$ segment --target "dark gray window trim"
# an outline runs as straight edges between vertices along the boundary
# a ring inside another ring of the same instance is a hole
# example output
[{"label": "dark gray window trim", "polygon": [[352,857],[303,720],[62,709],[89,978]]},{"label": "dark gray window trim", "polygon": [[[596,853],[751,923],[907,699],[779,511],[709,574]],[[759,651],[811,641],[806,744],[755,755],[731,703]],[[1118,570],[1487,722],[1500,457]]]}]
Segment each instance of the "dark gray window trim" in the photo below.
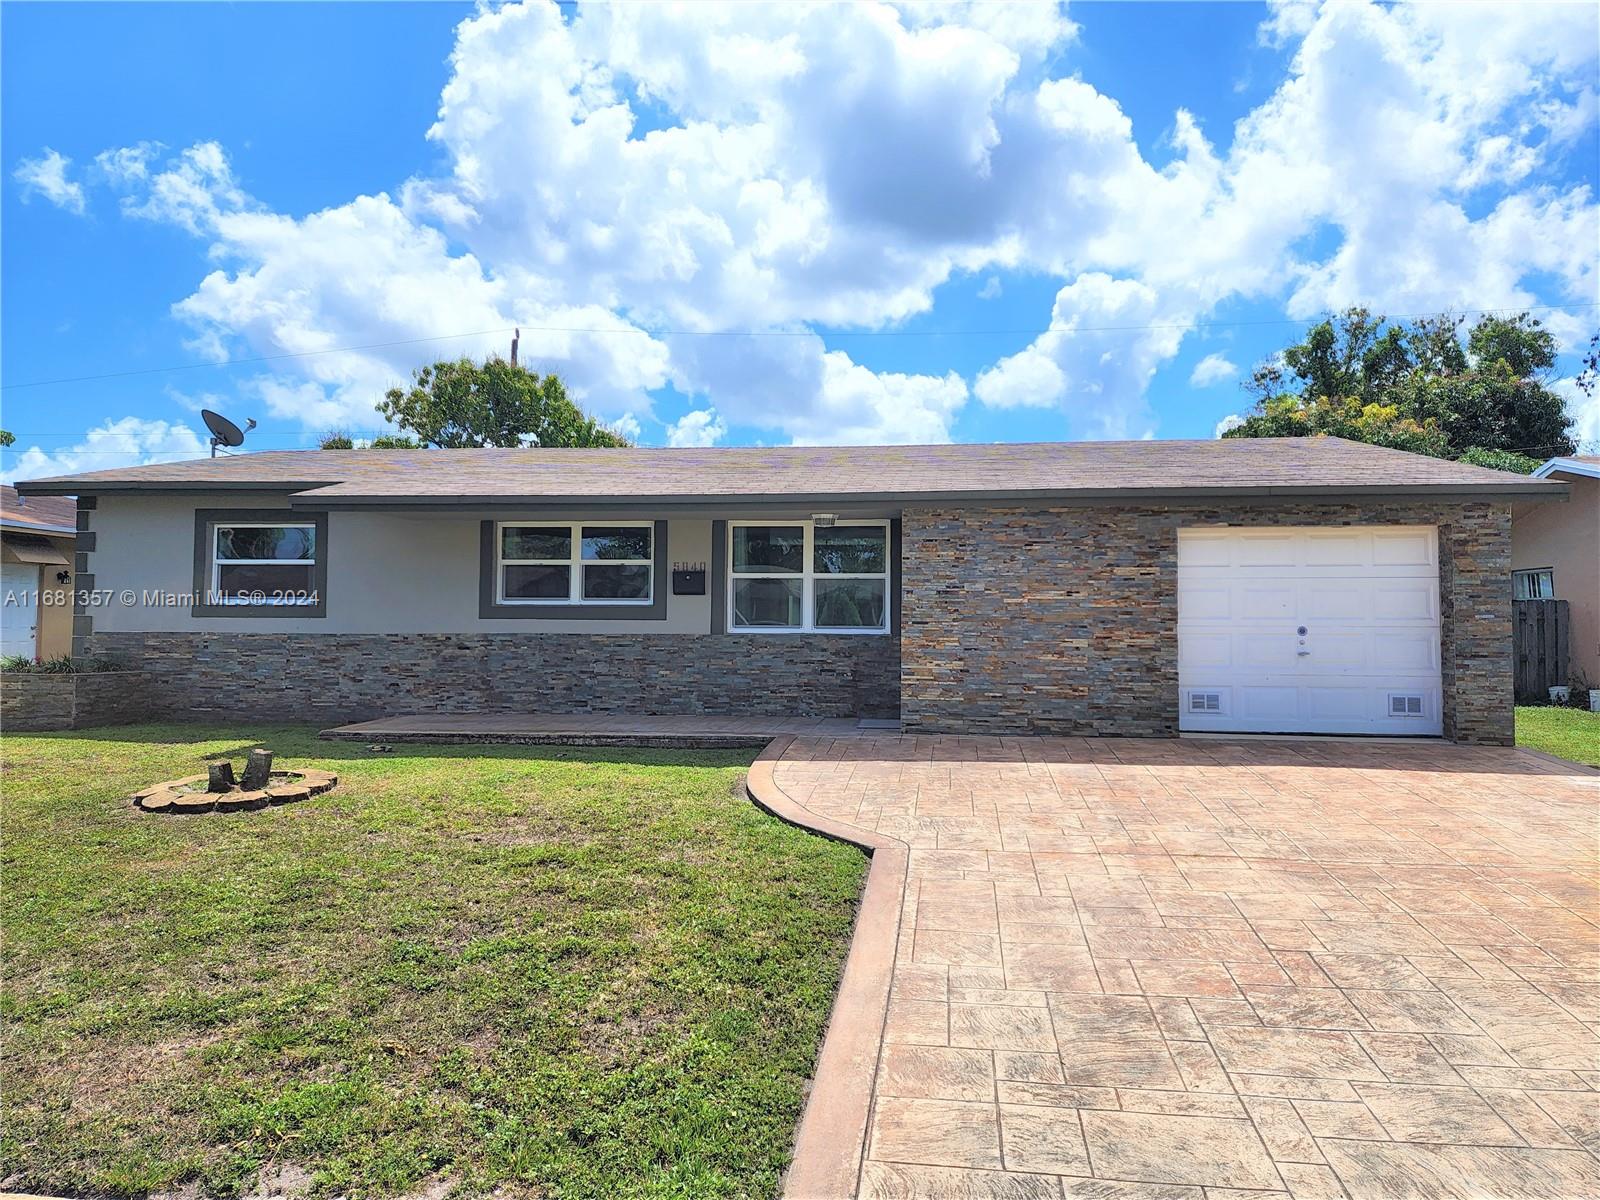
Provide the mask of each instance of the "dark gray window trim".
[{"label": "dark gray window trim", "polygon": [[[273,509],[197,509],[195,513],[194,556],[194,594],[198,601],[191,606],[191,616],[198,617],[246,618],[321,618],[326,616],[329,542],[327,513],[277,508]],[[317,596],[317,603],[309,605],[222,605],[197,602],[211,589],[211,528],[234,522],[249,523],[272,522],[314,525],[317,548],[313,569],[313,588]]]},{"label": "dark gray window trim", "polygon": [[[480,582],[479,619],[533,619],[583,621],[614,621],[618,620],[665,621],[667,616],[667,597],[670,590],[668,522],[660,519],[653,522],[652,602],[648,605],[628,604],[605,605],[593,604],[504,604],[497,601],[496,520],[482,520],[480,524]],[[529,523],[539,523],[539,518],[529,518]]]},{"label": "dark gray window trim", "polygon": [[728,586],[728,521],[715,519],[712,524],[711,588],[712,616],[711,633],[716,634],[727,634]]},{"label": "dark gray window trim", "polygon": [[893,517],[890,522],[890,567],[888,588],[891,607],[889,631],[892,636],[899,637],[901,632],[901,611],[902,605],[901,586],[902,530],[902,519]]}]

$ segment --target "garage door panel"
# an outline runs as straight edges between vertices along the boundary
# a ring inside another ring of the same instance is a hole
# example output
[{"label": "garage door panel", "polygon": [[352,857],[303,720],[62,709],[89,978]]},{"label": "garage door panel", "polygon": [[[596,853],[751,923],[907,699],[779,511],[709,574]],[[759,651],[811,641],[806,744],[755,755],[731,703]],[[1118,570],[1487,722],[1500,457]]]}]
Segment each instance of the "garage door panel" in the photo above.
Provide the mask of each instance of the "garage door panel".
[{"label": "garage door panel", "polygon": [[1202,586],[1188,586],[1180,588],[1179,597],[1180,610],[1192,621],[1226,620],[1232,616],[1231,593],[1228,587],[1221,583]]},{"label": "garage door panel", "polygon": [[1294,566],[1297,558],[1297,536],[1288,533],[1267,535],[1257,534],[1240,538],[1236,545],[1235,560],[1239,566]]},{"label": "garage door panel", "polygon": [[1402,630],[1378,632],[1373,640],[1377,661],[1389,675],[1396,676],[1406,673],[1429,674],[1437,672],[1440,664],[1439,642],[1430,629],[1427,633]]},{"label": "garage door panel", "polygon": [[1272,719],[1284,713],[1296,714],[1299,706],[1299,689],[1292,686],[1250,685],[1233,689],[1237,700],[1237,716],[1243,719],[1259,721]]},{"label": "garage door panel", "polygon": [[1341,530],[1336,532],[1311,532],[1305,535],[1304,542],[1306,549],[1303,561],[1306,566],[1352,566],[1365,564],[1369,557],[1369,537],[1364,532],[1356,530]]},{"label": "garage door panel", "polygon": [[1231,639],[1234,646],[1233,663],[1240,668],[1253,668],[1263,671],[1280,671],[1286,673],[1293,671],[1296,657],[1296,639],[1292,634],[1274,636],[1246,633],[1235,633]]},{"label": "garage door panel", "polygon": [[1307,640],[1315,646],[1314,652],[1300,658],[1300,666],[1307,671],[1369,671],[1376,665],[1369,651],[1373,640],[1363,632],[1321,633]]},{"label": "garage door panel", "polygon": [[1205,669],[1232,666],[1232,635],[1224,629],[1213,633],[1196,633],[1180,640],[1179,655],[1179,669],[1192,668]]},{"label": "garage door panel", "polygon": [[1340,687],[1318,686],[1305,689],[1305,716],[1313,720],[1336,722],[1360,721],[1368,715],[1371,699],[1371,689],[1363,687]]},{"label": "garage door panel", "polygon": [[1227,731],[1433,734],[1441,732],[1437,531],[1430,527],[1284,528],[1267,530],[1216,529],[1179,532],[1179,728]]},{"label": "garage door panel", "polygon": [[1372,535],[1372,563],[1379,566],[1411,566],[1436,567],[1437,533],[1432,529],[1411,530],[1377,530]]},{"label": "garage door panel", "polygon": [[1370,593],[1372,615],[1377,619],[1386,621],[1409,620],[1435,625],[1437,621],[1438,601],[1437,585],[1419,582],[1375,584]]},{"label": "garage door panel", "polygon": [[1181,537],[1179,544],[1179,564],[1184,567],[1229,566],[1233,561],[1233,542],[1223,534],[1197,532],[1192,536]]},{"label": "garage door panel", "polygon": [[1295,586],[1291,585],[1276,586],[1254,586],[1242,589],[1238,611],[1238,615],[1248,620],[1292,618],[1297,606]]},{"label": "garage door panel", "polygon": [[1336,620],[1343,621],[1364,621],[1369,613],[1369,593],[1366,589],[1334,582],[1328,586],[1304,587],[1303,611],[1310,621]]}]

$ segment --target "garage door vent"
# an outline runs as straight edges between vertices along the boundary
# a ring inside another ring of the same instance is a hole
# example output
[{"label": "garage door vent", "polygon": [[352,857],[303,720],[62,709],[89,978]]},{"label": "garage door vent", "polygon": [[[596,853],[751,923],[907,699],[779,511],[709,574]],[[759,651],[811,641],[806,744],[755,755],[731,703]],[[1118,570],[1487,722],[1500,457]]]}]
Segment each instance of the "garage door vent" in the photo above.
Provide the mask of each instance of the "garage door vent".
[{"label": "garage door vent", "polygon": [[1189,711],[1196,713],[1222,713],[1221,693],[1214,691],[1190,691],[1189,696]]},{"label": "garage door vent", "polygon": [[1424,717],[1424,702],[1422,694],[1389,693],[1389,715],[1393,717]]}]

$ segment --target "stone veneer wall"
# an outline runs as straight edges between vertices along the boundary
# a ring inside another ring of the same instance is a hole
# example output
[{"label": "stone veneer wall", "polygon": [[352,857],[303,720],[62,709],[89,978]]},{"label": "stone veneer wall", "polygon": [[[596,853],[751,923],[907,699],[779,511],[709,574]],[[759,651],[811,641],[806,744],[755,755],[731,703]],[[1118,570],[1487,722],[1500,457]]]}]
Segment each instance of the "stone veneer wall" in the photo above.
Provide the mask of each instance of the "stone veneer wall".
[{"label": "stone veneer wall", "polygon": [[1508,745],[1512,740],[1512,670],[1509,575],[1510,513],[1505,504],[1428,502],[1343,505],[1106,506],[1041,509],[907,509],[903,514],[901,712],[908,732],[1176,735],[1178,722],[1177,611],[1177,530],[1184,526],[1430,524],[1439,526],[1444,736],[1465,742]]},{"label": "stone veneer wall", "polygon": [[407,713],[476,712],[602,712],[893,717],[898,712],[899,644],[895,637],[829,636],[547,634],[396,635],[91,632],[84,640],[85,653],[117,659],[141,667],[148,712],[180,718],[274,720],[333,724]]},{"label": "stone veneer wall", "polygon": [[58,673],[7,672],[0,680],[0,729],[8,732],[53,731],[135,723],[151,717],[144,694],[145,676],[139,671],[112,671],[106,672]]}]

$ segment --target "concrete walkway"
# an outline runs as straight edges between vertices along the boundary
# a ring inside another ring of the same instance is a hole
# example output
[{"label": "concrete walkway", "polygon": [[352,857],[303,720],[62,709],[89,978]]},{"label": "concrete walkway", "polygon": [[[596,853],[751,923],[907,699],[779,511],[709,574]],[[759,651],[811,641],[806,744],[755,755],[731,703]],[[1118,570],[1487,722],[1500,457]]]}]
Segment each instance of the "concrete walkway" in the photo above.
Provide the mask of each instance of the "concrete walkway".
[{"label": "concrete walkway", "polygon": [[798,738],[774,746],[751,774],[751,793],[782,816],[875,847],[874,868],[787,1188],[801,1200],[867,1197],[1240,1200],[1244,1197],[1572,1197],[1600,1195],[1600,910],[1595,886],[1600,774],[1526,752],[1425,744],[929,738]]}]

